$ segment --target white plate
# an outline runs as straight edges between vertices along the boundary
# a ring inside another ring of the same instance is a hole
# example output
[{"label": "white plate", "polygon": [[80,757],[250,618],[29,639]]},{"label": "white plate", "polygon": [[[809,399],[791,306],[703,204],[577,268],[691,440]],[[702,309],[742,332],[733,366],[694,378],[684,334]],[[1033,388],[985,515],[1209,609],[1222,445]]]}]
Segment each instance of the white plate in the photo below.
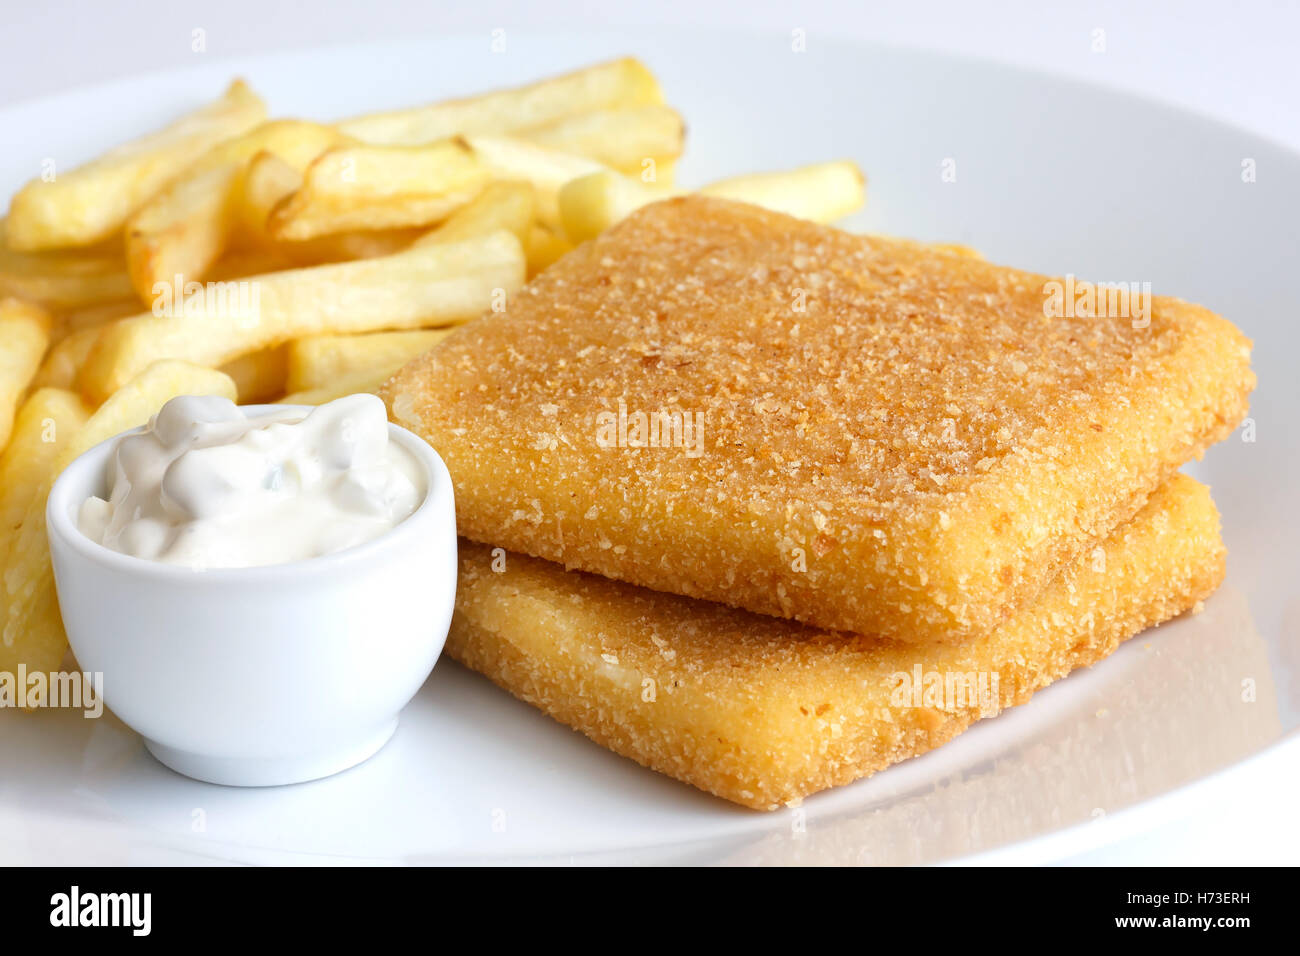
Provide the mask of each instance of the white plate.
[{"label": "white plate", "polygon": [[[521,82],[623,52],[644,56],[690,124],[683,183],[845,155],[868,171],[870,198],[856,228],[971,243],[996,261],[1096,279],[1150,281],[1156,290],[1200,302],[1234,319],[1256,342],[1255,443],[1233,436],[1190,470],[1214,486],[1231,552],[1228,581],[1201,613],[1142,635],[1101,664],[1050,688],[1025,706],[982,724],[937,752],[806,802],[804,810],[759,814],[739,809],[618,758],[445,660],[407,711],[392,743],[366,765],[325,781],[280,789],[240,790],[198,784],[163,769],[116,719],[86,720],[69,713],[0,716],[0,860],[53,862],[280,861],[923,862],[1034,844],[1040,857],[1097,846],[1189,808],[1236,764],[1295,760],[1300,709],[1300,604],[1294,589],[1300,522],[1290,481],[1300,463],[1296,433],[1295,216],[1300,207],[1300,158],[1253,136],[1179,111],[1059,79],[934,54],[819,43],[813,52],[793,53],[785,36],[642,31],[634,35],[524,36],[512,32],[508,54],[491,54],[485,36],[449,37],[252,59],[111,84],[0,111],[0,193],[9,194],[52,157],[64,168],[213,95],[235,71],[247,77],[280,115],[329,118]],[[1254,160],[1257,182],[1242,182],[1244,160]],[[1254,681],[1255,701],[1243,702],[1242,681]],[[941,177],[947,159],[955,160],[956,182]]]}]

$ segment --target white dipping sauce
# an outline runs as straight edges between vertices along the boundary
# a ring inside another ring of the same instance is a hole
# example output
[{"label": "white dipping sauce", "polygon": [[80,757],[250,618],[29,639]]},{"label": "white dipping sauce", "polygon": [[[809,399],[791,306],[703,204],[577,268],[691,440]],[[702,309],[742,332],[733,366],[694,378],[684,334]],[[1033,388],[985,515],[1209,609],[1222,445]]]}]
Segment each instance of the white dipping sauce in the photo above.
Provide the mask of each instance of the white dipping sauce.
[{"label": "white dipping sauce", "polygon": [[250,418],[228,399],[206,396],[182,396],[167,402],[141,433],[120,438],[113,455],[107,500],[92,496],[80,507],[79,527],[88,537],[114,550],[140,558],[200,568],[233,568],[279,564],[329,554],[376,538],[412,514],[425,494],[418,465],[402,447],[390,442],[385,404],[374,395],[356,394],[319,406],[304,417],[300,409],[258,414]]}]

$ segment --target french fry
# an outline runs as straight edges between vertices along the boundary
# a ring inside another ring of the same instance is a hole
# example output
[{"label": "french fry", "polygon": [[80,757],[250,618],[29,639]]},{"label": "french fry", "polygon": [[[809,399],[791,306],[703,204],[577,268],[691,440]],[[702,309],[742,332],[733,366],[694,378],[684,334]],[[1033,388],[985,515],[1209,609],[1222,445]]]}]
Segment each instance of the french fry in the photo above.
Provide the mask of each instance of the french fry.
[{"label": "french fry", "polygon": [[[78,396],[71,392],[55,389],[39,389],[31,395],[20,410],[16,419],[13,439],[0,458],[0,571],[7,571],[7,565],[28,515],[39,508],[42,513],[51,472],[59,452],[84,425],[88,412]],[[0,634],[7,625],[10,602],[5,582],[11,579],[19,586],[26,580],[20,575],[6,575],[0,575]],[[21,646],[16,652],[0,639],[0,668],[14,674],[16,662],[23,662]],[[50,603],[46,596],[41,603]]]},{"label": "french fry", "polygon": [[94,274],[121,268],[122,245],[120,233],[116,233],[107,241],[88,247],[30,252],[18,251],[11,246],[7,237],[7,219],[0,219],[0,274],[12,274],[71,275]]},{"label": "french fry", "polygon": [[566,117],[519,134],[522,138],[549,148],[586,157],[625,174],[639,176],[647,166],[647,161],[655,164],[676,159],[682,152],[686,127],[679,113],[668,106],[655,104],[636,107],[598,110]]},{"label": "french fry", "polygon": [[528,276],[530,278],[543,271],[574,247],[571,242],[546,227],[534,224],[530,229],[525,248]]},{"label": "french fry", "polygon": [[173,358],[215,367],[245,354],[309,335],[330,332],[363,332],[440,326],[468,321],[523,285],[525,270],[524,252],[515,236],[502,232],[485,237],[419,248],[385,257],[288,271],[244,279],[229,295],[202,294],[178,303],[173,316],[142,315],[121,320],[107,328],[79,373],[79,388],[92,400],[101,400],[158,359]]},{"label": "french fry", "polygon": [[38,370],[47,347],[53,320],[50,314],[36,305],[15,299],[2,299],[0,303],[0,450],[6,446],[12,430],[16,408]]},{"label": "french fry", "polygon": [[526,140],[500,136],[472,136],[466,140],[485,167],[497,178],[530,182],[535,188],[537,218],[545,225],[558,227],[560,223],[558,200],[559,190],[572,180],[599,172],[617,175],[602,164],[588,158],[548,148]]},{"label": "french fry", "polygon": [[[284,393],[287,373],[287,347],[281,346],[243,355],[222,366],[221,370],[235,381],[240,403],[247,404],[266,402]],[[32,382],[31,388],[52,387],[62,389],[75,389],[79,370],[102,334],[104,322],[71,331],[51,347]]]},{"label": "french fry", "polygon": [[26,251],[88,245],[105,239],[121,228],[129,216],[166,184],[217,143],[245,132],[266,118],[265,104],[241,81],[234,82],[221,98],[158,131],[119,147],[82,166],[31,181],[13,197],[6,226],[7,242],[13,250]]},{"label": "french fry", "polygon": [[238,279],[244,279],[296,268],[299,266],[290,255],[278,248],[239,249],[229,252],[213,265],[207,277],[208,282],[227,282]]},{"label": "french fry", "polygon": [[259,153],[270,152],[300,172],[304,170],[323,153],[332,148],[348,144],[353,141],[330,125],[300,119],[279,119],[266,122],[239,137],[221,144],[209,153],[195,168],[211,168],[233,161],[245,166]]},{"label": "french fry", "polygon": [[68,334],[48,351],[32,382],[32,388],[52,388],[70,390],[75,389],[78,372],[103,331],[103,326],[90,326]]},{"label": "french fry", "polygon": [[88,410],[78,395],[65,389],[41,388],[34,391],[22,405],[15,419],[12,439],[0,456],[0,550],[6,551],[12,535],[21,526],[43,481],[47,479],[61,443],[65,443],[86,422]]},{"label": "french fry", "polygon": [[50,344],[53,349],[68,336],[85,329],[101,326],[111,321],[139,313],[140,303],[133,297],[128,299],[97,303],[73,309],[55,312]]},{"label": "french fry", "polygon": [[666,159],[656,161],[645,166],[635,178],[644,184],[653,188],[671,189],[675,183],[677,160],[670,160]]},{"label": "french fry", "polygon": [[167,400],[180,395],[216,395],[236,400],[237,393],[234,382],[220,371],[177,360],[162,360],[153,363],[113,393],[94,413],[89,420],[85,431],[76,435],[71,445],[61,456],[57,464],[59,471],[74,458],[100,442],[121,432],[144,424]]},{"label": "french fry", "polygon": [[288,345],[282,345],[249,353],[223,364],[220,370],[235,382],[239,404],[256,404],[268,402],[285,393],[288,370]]},{"label": "french fry", "polygon": [[272,152],[291,168],[308,164],[323,151],[341,142],[344,137],[331,127],[303,121],[284,120],[265,123],[212,149],[174,182],[153,197],[127,222],[125,244],[128,272],[137,295],[148,305],[161,291],[159,283],[174,284],[178,275],[184,282],[202,279],[227,247],[239,222],[241,181],[248,163],[258,154]]},{"label": "french fry", "polygon": [[268,220],[273,209],[303,186],[303,174],[273,153],[263,151],[254,157],[245,173],[240,207],[241,235],[245,242],[283,255],[292,266],[312,265],[391,255],[408,247],[426,231],[421,227],[400,229],[347,232],[299,241],[277,241],[268,232]]},{"label": "french fry", "polygon": [[865,179],[857,165],[849,160],[814,164],[783,172],[753,174],[730,178],[713,183],[699,190],[702,194],[750,203],[793,216],[821,223],[829,223],[850,214],[862,206],[865,196]]},{"label": "french fry", "polygon": [[6,238],[8,226],[6,221],[0,228],[0,296],[13,296],[36,302],[51,310],[71,310],[96,306],[108,300],[120,300],[133,296],[122,260],[122,247],[120,241],[99,244],[89,248],[38,252],[20,252],[13,249]]},{"label": "french fry", "polygon": [[236,221],[236,189],[240,172],[239,164],[232,162],[184,176],[129,219],[126,235],[127,264],[132,286],[141,302],[148,305],[163,292],[162,285],[172,286],[180,276],[181,284],[202,279],[227,246]]},{"label": "french fry", "polygon": [[5,618],[0,650],[0,670],[14,671],[23,664],[31,671],[56,671],[68,644],[58,608],[46,535],[45,505],[52,482],[73,459],[100,442],[146,422],[169,399],[184,394],[211,394],[236,399],[235,386],[229,377],[217,371],[173,360],[154,364],[115,393],[56,452],[53,465],[38,481],[19,529],[12,537],[4,560],[3,587]]},{"label": "french fry", "polygon": [[658,190],[611,171],[606,170],[573,179],[562,187],[557,196],[558,214],[565,237],[576,243],[594,238],[642,206],[659,199],[681,194],[679,190]]},{"label": "french fry", "polygon": [[[807,166],[788,171],[747,175],[723,180],[702,187],[698,193],[741,201],[822,223],[830,222],[859,209],[864,200],[864,180],[860,170],[852,162],[840,161]],[[558,197],[559,214],[566,235],[575,242],[592,238],[640,207],[656,200],[684,194],[683,190],[654,188],[610,171],[574,179],[563,186]]]},{"label": "french fry", "polygon": [[263,244],[270,241],[267,226],[269,218],[275,207],[303,186],[304,172],[271,151],[262,150],[251,159],[245,172],[240,193],[240,222],[242,235],[247,241]]},{"label": "french fry", "polygon": [[526,247],[533,223],[535,207],[535,192],[530,183],[517,181],[497,181],[488,185],[470,202],[455,212],[444,222],[415,241],[417,246],[459,241],[503,230],[513,233]]},{"label": "french fry", "polygon": [[433,142],[460,134],[501,133],[537,127],[576,114],[602,109],[658,104],[664,101],[658,82],[646,66],[634,58],[623,58],[523,86],[409,109],[365,115],[338,123],[340,130],[364,142],[391,145],[413,145]]},{"label": "french fry", "polygon": [[419,238],[425,234],[425,227],[347,232],[299,241],[288,241],[276,244],[276,249],[289,258],[296,266],[317,265],[391,256],[407,249]]},{"label": "french fry", "polygon": [[340,232],[422,226],[440,221],[472,199],[488,183],[489,173],[466,143],[453,139],[425,146],[403,147],[367,146],[337,148],[326,152],[307,168],[302,186],[274,208],[268,221],[268,232],[278,240],[301,240]]},{"label": "french fry", "polygon": [[298,242],[273,243],[261,248],[245,249],[229,253],[213,266],[208,276],[209,282],[228,281],[306,267],[393,255],[405,250],[426,231],[418,229],[346,233]]},{"label": "french fry", "polygon": [[411,229],[399,229],[349,232],[323,236],[313,239],[278,243],[275,249],[290,260],[292,268],[376,258],[394,255],[407,249],[426,232],[422,227]]},{"label": "french fry", "polygon": [[0,295],[8,295],[57,310],[64,308],[77,308],[134,297],[131,281],[120,261],[105,265],[104,272],[92,272],[80,267],[60,273],[51,268],[44,272],[28,271],[9,271],[0,266]]},{"label": "french fry", "polygon": [[346,378],[315,388],[288,394],[279,400],[279,404],[304,405],[321,405],[352,394],[365,393],[377,394],[380,389],[393,374],[392,370],[376,371],[371,370],[354,373]]},{"label": "french fry", "polygon": [[374,333],[355,335],[322,335],[305,337],[291,342],[288,347],[288,374],[286,391],[293,393],[331,386],[335,383],[365,374],[390,376],[410,360],[432,347],[449,333],[451,329],[433,329]]}]

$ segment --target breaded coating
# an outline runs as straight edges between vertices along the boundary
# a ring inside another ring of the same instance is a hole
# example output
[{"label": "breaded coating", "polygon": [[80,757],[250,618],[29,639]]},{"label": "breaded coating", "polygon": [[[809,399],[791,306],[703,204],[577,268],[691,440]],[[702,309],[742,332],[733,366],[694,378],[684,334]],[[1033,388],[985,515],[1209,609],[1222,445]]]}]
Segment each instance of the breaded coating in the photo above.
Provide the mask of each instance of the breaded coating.
[{"label": "breaded coating", "polygon": [[1138,509],[1178,467],[1230,432],[1248,408],[1250,343],[1231,324],[1197,305],[1148,296],[1149,317],[1050,315],[1048,278],[891,239],[857,236],[737,203],[691,196],[650,205],[561,260],[495,313],[468,324],[398,374],[384,390],[393,419],[430,440],[452,471],[462,535],[620,580],[822,626],[921,642],[966,640],[986,633]]},{"label": "breaded coating", "polygon": [[963,645],[924,646],[812,628],[695,599],[674,596],[562,568],[554,563],[498,551],[496,571],[492,550],[462,542],[459,591],[447,651],[516,696],[623,756],[736,803],[761,810],[795,803],[813,792],[852,781],[947,742],[977,719],[1024,702],[1038,689],[1111,653],[1122,640],[1195,606],[1222,580],[1225,554],[1209,489],[1180,474],[1156,492],[1141,512],[990,635]]}]

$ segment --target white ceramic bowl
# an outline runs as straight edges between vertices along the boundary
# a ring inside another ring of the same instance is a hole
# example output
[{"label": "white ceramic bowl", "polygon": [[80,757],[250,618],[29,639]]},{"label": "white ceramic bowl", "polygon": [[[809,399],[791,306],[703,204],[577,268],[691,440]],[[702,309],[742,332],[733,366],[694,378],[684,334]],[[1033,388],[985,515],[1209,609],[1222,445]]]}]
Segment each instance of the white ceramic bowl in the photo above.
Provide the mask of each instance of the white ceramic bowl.
[{"label": "white ceramic bowl", "polygon": [[[391,423],[389,438],[415,458],[425,476],[425,497],[413,515],[374,540],[327,556],[265,567],[198,570],[134,557],[108,549],[82,534],[75,521],[82,502],[92,495],[104,496],[115,438],[94,447],[74,461],[54,483],[47,504],[48,533],[59,600],[70,643],[83,670],[103,673],[104,700],[119,718],[142,735],[154,756],[177,772],[209,782],[247,786],[287,784],[327,776],[360,763],[380,749],[395,731],[400,710],[416,694],[441,653],[453,610],[457,570],[453,489],[444,463],[427,442]],[[252,415],[271,406],[249,406]]]}]

